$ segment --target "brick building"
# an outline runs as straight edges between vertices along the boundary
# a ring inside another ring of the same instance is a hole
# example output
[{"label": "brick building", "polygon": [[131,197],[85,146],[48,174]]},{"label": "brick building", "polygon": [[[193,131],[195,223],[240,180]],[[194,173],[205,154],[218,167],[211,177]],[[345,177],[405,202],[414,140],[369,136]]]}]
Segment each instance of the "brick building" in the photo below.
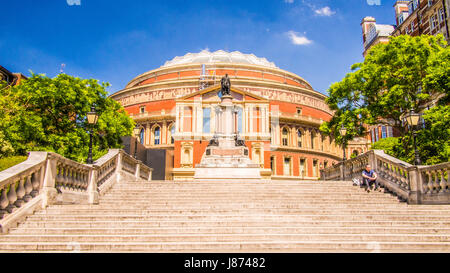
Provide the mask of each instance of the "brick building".
[{"label": "brick building", "polygon": [[[279,68],[265,59],[249,54],[220,51],[215,52],[204,51],[175,58],[161,67],[138,76],[134,79],[122,90],[110,96],[121,103],[129,114],[141,127],[140,141],[149,149],[163,149],[167,152],[166,179],[189,180],[194,174],[195,165],[199,164],[209,141],[213,137],[216,118],[215,107],[220,101],[219,94],[221,77],[227,74],[231,77],[233,102],[238,106],[237,114],[239,135],[246,140],[250,158],[256,163],[260,164],[261,174],[266,179],[286,178],[301,179],[318,179],[320,169],[334,164],[342,158],[342,149],[335,144],[334,140],[321,134],[318,127],[325,121],[330,120],[333,114],[325,102],[326,96],[314,90],[308,82],[299,76]],[[354,152],[361,153],[368,151],[368,144],[365,139],[356,140],[347,152],[347,156]]]},{"label": "brick building", "polygon": [[0,81],[5,81],[8,85],[12,86],[20,84],[21,81],[27,79],[27,77],[20,73],[13,73],[8,70],[2,66],[0,66]]},{"label": "brick building", "polygon": [[[365,57],[370,49],[375,45],[381,43],[389,43],[389,36],[408,35],[414,36],[425,35],[436,35],[440,33],[449,41],[449,12],[450,0],[401,0],[394,3],[395,21],[396,25],[385,25],[377,24],[375,18],[371,17],[365,17],[361,23],[364,50],[362,55]],[[383,125],[375,125],[369,127],[369,137],[372,143],[376,142],[384,138],[398,136],[391,126]]]}]

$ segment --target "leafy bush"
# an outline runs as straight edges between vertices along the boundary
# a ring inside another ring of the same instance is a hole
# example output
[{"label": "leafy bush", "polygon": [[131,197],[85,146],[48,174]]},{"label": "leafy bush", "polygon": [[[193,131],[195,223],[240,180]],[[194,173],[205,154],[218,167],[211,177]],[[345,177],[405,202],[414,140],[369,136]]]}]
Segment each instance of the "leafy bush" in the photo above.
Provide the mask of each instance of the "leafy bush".
[{"label": "leafy bush", "polygon": [[6,170],[7,169],[24,161],[27,159],[27,156],[13,156],[11,157],[1,158],[0,161],[0,171]]},{"label": "leafy bush", "polygon": [[[89,130],[94,130],[93,137],[93,155],[94,159],[106,153],[109,148],[122,148],[121,137],[131,134],[135,122],[127,116],[122,106],[117,102],[109,98],[106,89],[107,83],[99,84],[97,80],[91,79],[82,79],[64,74],[61,74],[54,78],[34,74],[18,86],[4,88],[0,88],[0,147],[0,157],[4,157],[12,154],[17,155],[26,155],[28,151],[45,151],[54,152],[73,160],[80,162],[85,162],[89,148]],[[96,127],[92,129],[87,123],[86,116],[94,104],[99,117]]]}]

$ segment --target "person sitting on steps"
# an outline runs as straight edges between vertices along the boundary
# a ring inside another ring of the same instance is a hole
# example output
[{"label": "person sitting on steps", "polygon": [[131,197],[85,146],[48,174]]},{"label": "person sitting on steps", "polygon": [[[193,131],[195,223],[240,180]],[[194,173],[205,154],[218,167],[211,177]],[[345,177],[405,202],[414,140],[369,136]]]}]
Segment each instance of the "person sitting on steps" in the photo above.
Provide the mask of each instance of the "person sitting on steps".
[{"label": "person sitting on steps", "polygon": [[377,174],[372,170],[370,165],[366,165],[366,167],[363,171],[362,173],[363,181],[363,185],[366,185],[366,191],[369,192],[370,192],[372,183],[373,184],[375,184],[375,189],[373,190],[377,190],[381,191],[381,189],[379,189],[379,185],[377,181]]}]

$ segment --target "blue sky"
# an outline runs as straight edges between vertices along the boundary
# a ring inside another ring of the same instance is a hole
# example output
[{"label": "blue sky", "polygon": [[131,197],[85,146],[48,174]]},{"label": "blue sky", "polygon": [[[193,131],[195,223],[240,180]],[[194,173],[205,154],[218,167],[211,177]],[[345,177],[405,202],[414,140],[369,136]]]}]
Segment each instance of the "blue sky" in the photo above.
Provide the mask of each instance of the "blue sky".
[{"label": "blue sky", "polygon": [[318,91],[324,93],[332,83],[341,80],[349,70],[353,63],[362,61],[362,41],[360,23],[364,16],[374,16],[380,24],[393,24],[395,20],[393,6],[395,0],[379,0],[381,5],[368,5],[368,1],[377,2],[377,0],[213,0],[194,1],[168,0],[163,1],[135,0],[22,0],[18,1],[2,1],[2,22],[0,26],[0,64],[13,72],[20,72],[30,76],[29,70],[52,77],[58,75],[61,65],[65,64],[64,73],[85,78],[95,78],[113,85],[108,89],[111,93],[122,89],[135,76],[163,65],[165,61],[190,52],[198,52],[204,49],[215,50],[239,51],[266,58],[281,68],[302,76]]}]

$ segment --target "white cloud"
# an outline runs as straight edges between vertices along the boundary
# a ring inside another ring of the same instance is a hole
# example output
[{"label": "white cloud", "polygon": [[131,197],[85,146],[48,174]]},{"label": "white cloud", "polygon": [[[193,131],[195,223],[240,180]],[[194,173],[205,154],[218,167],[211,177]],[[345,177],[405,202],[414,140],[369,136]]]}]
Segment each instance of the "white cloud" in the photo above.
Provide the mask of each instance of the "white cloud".
[{"label": "white cloud", "polygon": [[76,5],[80,6],[81,4],[81,0],[67,0],[67,4],[71,6]]},{"label": "white cloud", "polygon": [[336,12],[331,10],[330,7],[326,6],[327,7],[324,7],[320,9],[316,9],[313,11],[317,14],[315,15],[324,16],[331,16],[335,14]]},{"label": "white cloud", "polygon": [[289,3],[291,4],[295,1],[293,0],[284,0],[285,3]]},{"label": "white cloud", "polygon": [[312,43],[314,41],[309,40],[306,36],[303,36],[299,35],[299,33],[292,31],[288,31],[287,33],[291,41],[294,45],[308,45]]}]

